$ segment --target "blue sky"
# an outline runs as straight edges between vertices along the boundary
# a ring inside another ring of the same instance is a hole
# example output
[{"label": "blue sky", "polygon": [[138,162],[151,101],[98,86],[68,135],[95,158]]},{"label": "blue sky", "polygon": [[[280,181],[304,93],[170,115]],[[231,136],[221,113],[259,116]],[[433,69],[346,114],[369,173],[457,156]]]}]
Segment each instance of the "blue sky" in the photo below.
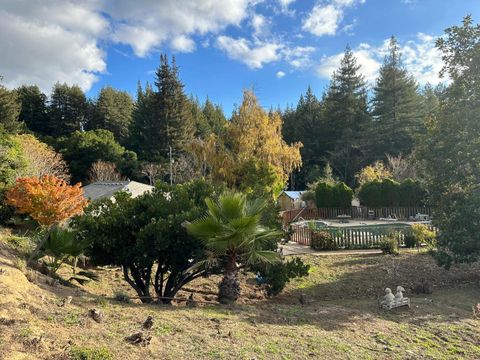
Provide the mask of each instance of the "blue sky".
[{"label": "blue sky", "polygon": [[337,66],[347,43],[351,46],[359,60],[366,79],[372,84],[385,53],[385,42],[392,34],[397,37],[403,52],[405,64],[421,84],[440,82],[437,73],[441,66],[440,54],[435,50],[434,41],[446,27],[460,23],[463,16],[472,14],[475,22],[480,22],[480,0],[474,0],[264,0],[224,0],[220,1],[154,0],[88,0],[71,2],[60,0],[0,0],[0,71],[8,88],[25,83],[36,83],[47,93],[56,81],[79,84],[90,97],[95,97],[102,86],[109,85],[135,93],[137,81],[152,81],[160,52],[175,55],[187,93],[196,94],[202,102],[207,95],[215,102],[221,104],[229,116],[235,103],[241,102],[242,89],[253,87],[265,108],[295,104],[309,84],[319,96],[328,83],[328,78]]}]

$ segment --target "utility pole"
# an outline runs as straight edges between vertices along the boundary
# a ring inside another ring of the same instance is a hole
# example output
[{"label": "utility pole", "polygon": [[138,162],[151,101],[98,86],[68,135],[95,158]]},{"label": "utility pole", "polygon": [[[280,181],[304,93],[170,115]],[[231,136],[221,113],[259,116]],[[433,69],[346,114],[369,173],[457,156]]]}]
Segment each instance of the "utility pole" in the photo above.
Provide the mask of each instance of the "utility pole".
[{"label": "utility pole", "polygon": [[173,185],[173,163],[172,152],[172,148],[173,147],[169,146],[169,155],[170,177],[170,185]]}]

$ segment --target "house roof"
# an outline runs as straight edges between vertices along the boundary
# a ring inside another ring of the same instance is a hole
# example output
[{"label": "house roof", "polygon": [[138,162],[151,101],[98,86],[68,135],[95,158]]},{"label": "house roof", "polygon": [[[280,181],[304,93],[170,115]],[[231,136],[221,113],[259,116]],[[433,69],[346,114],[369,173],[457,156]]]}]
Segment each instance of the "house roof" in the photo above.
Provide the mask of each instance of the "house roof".
[{"label": "house roof", "polygon": [[115,182],[96,182],[83,187],[84,196],[90,200],[95,200],[105,198],[111,198],[116,192],[123,191],[130,193],[133,198],[137,197],[143,194],[148,191],[151,191],[154,187],[149,185],[134,181],[117,181]]},{"label": "house roof", "polygon": [[282,191],[282,193],[280,195],[284,194],[291,198],[292,200],[296,200],[301,198],[301,195],[306,191]]}]

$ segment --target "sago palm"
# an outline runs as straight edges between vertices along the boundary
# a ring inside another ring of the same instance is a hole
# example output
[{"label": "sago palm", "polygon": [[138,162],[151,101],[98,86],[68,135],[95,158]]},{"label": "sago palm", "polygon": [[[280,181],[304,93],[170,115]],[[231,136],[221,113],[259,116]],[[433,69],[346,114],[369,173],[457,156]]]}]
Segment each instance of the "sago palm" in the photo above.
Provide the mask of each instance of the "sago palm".
[{"label": "sago palm", "polygon": [[244,194],[234,193],[225,193],[215,201],[209,198],[205,200],[208,210],[206,216],[188,224],[187,229],[190,234],[204,241],[209,257],[206,263],[200,264],[204,266],[213,262],[217,263],[224,267],[224,275],[219,287],[219,302],[224,303],[236,302],[240,294],[240,287],[237,275],[241,264],[247,266],[263,263],[273,263],[281,260],[279,254],[273,251],[265,250],[267,241],[275,237],[279,237],[281,233],[262,226],[260,222],[262,213],[268,204],[263,200],[248,201]]}]

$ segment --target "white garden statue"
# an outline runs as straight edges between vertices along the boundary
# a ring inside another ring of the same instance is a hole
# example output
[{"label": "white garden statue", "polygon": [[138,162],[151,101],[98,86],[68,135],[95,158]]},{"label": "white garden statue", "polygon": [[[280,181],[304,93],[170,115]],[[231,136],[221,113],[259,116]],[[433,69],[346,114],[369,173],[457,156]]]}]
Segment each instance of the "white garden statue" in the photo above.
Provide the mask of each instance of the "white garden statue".
[{"label": "white garden statue", "polygon": [[394,296],[390,288],[386,288],[385,290],[385,294],[382,301],[380,302],[380,306],[385,309],[390,310],[397,307],[406,306],[410,307],[410,302],[409,298],[403,296],[403,292],[406,290],[401,286],[397,286],[396,293]]},{"label": "white garden statue", "polygon": [[390,288],[386,288],[385,290],[385,294],[382,301],[380,303],[383,308],[390,308],[393,303],[395,299],[395,297],[392,292]]}]

